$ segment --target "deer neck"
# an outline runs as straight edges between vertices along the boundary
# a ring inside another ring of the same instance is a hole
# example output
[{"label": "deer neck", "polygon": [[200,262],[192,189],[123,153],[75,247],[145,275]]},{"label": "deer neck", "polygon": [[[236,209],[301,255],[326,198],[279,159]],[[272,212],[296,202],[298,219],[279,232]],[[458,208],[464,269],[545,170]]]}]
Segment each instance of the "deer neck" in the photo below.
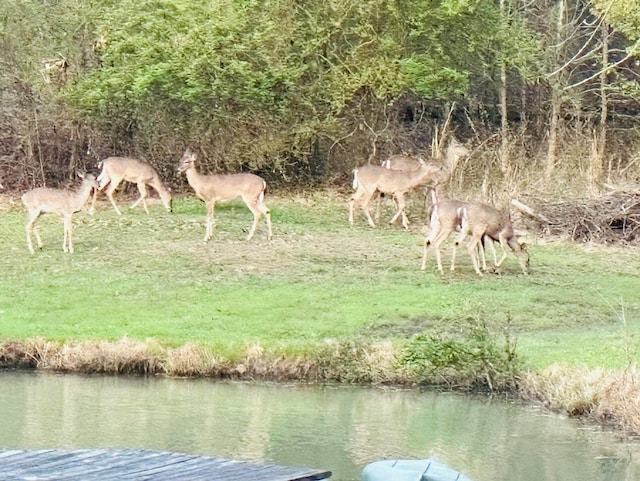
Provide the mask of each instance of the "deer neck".
[{"label": "deer neck", "polygon": [[90,182],[85,182],[81,186],[78,191],[76,198],[76,207],[81,209],[88,200],[92,192],[93,186]]},{"label": "deer neck", "polygon": [[186,173],[187,180],[188,180],[190,184],[193,182],[197,182],[202,176],[196,169],[195,165],[187,169],[185,173]]},{"label": "deer neck", "polygon": [[453,152],[451,148],[449,148],[446,153],[444,161],[444,162],[445,169],[452,173],[455,168],[458,161],[457,155]]}]

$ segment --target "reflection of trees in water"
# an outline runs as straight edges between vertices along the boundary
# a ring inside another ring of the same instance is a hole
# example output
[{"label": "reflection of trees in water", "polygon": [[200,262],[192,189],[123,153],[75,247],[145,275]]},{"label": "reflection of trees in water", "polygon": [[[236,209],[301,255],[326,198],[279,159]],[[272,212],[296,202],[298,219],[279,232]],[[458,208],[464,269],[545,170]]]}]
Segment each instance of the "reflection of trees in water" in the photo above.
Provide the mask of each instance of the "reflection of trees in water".
[{"label": "reflection of trees in water", "polygon": [[0,372],[0,395],[1,415],[0,446],[26,448],[83,448],[112,447],[168,450],[219,457],[266,461],[284,465],[303,466],[334,471],[332,478],[341,481],[356,480],[365,464],[378,459],[419,459],[433,457],[476,480],[511,481],[538,481],[542,479],[579,479],[586,481],[605,479],[640,479],[640,446],[621,443],[599,428],[592,429],[561,416],[493,398],[378,388],[325,387],[214,382],[207,380],[190,380],[125,377],[92,377]]}]

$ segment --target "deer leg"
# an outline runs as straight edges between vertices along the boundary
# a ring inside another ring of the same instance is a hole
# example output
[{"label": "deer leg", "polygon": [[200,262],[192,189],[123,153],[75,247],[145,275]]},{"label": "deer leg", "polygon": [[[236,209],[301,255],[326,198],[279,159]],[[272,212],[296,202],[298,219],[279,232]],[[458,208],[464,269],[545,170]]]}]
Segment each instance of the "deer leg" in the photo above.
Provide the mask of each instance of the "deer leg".
[{"label": "deer leg", "polygon": [[[468,228],[467,230],[466,220],[462,224],[461,229],[454,241],[452,251],[452,255],[450,271],[453,272],[455,269],[455,263],[457,248],[466,238],[468,234]],[[450,226],[447,236],[456,229],[458,225],[457,220],[456,223]]]},{"label": "deer leg", "polygon": [[[435,252],[437,264],[438,272],[443,275],[444,272],[442,264],[441,247],[444,242],[449,236],[454,229],[447,227],[443,228],[439,226],[436,234],[433,240],[433,244]],[[453,271],[455,267],[455,244],[453,253],[451,266],[450,270]]]},{"label": "deer leg", "polygon": [[[380,221],[382,206],[383,199],[385,198],[385,195],[378,191],[378,195],[376,205],[376,211],[374,217],[376,223],[379,223]],[[395,202],[395,198],[393,198],[395,208],[397,205]]]},{"label": "deer leg", "polygon": [[251,240],[255,233],[260,218],[262,214],[262,209],[259,208],[259,199],[249,200],[245,199],[245,203],[252,213],[253,215],[253,223],[246,240]]},{"label": "deer leg", "polygon": [[477,251],[478,245],[481,241],[481,235],[479,239],[478,236],[474,234],[468,246],[468,251],[473,263],[474,269],[477,274],[481,276],[483,275],[480,269],[479,265],[479,261],[477,255]]},{"label": "deer leg", "polygon": [[257,208],[261,214],[265,216],[267,224],[268,230],[268,240],[271,240],[272,236],[272,225],[271,220],[270,209],[265,205],[263,201],[264,193],[261,193],[257,203]]},{"label": "deer leg", "polygon": [[[36,221],[40,214],[40,212],[29,212],[29,218],[25,228],[26,232],[26,236],[27,244],[29,250],[31,254],[35,253],[32,243],[31,236],[32,232],[34,229],[34,225]],[[40,237],[37,232],[37,230],[35,230],[36,239],[39,247],[43,247],[41,242]]]},{"label": "deer leg", "polygon": [[90,215],[93,216],[95,212],[95,205],[98,193],[98,189],[96,188],[93,189],[92,201],[88,212],[89,212]]},{"label": "deer leg", "polygon": [[143,207],[146,213],[149,214],[149,213],[146,202],[147,192],[146,184],[142,182],[136,184],[139,191],[140,195],[138,199],[132,204],[130,208],[132,209],[134,208],[141,202],[143,203]]},{"label": "deer leg", "polygon": [[502,250],[503,258],[499,264],[497,257],[497,252],[495,246],[495,241],[489,236],[484,236],[483,239],[486,252],[486,246],[488,242],[492,252],[494,264],[496,268],[500,265],[506,256],[506,252],[503,244],[500,240],[499,244]]},{"label": "deer leg", "polygon": [[74,251],[72,241],[72,216],[65,214],[63,222],[64,227],[63,240],[63,251],[66,252],[73,253]]},{"label": "deer leg", "polygon": [[422,262],[421,265],[421,270],[426,270],[426,267],[428,248],[432,244],[434,247],[436,259],[438,268],[438,272],[442,274],[443,270],[441,260],[441,253],[439,247],[428,238],[424,242]]},{"label": "deer leg", "polygon": [[251,240],[255,233],[259,219],[261,214],[258,212],[253,212],[253,223],[247,237],[247,240]]},{"label": "deer leg", "polygon": [[400,217],[402,217],[402,224],[405,229],[408,229],[408,220],[404,212],[405,205],[406,205],[403,193],[399,193],[394,196],[397,202],[398,210],[392,218],[389,223],[392,224]]},{"label": "deer leg", "polygon": [[455,268],[455,262],[457,250],[458,243],[456,242],[454,242],[452,249],[451,263],[450,270],[452,272],[454,272]]},{"label": "deer leg", "polygon": [[119,209],[116,204],[113,194],[114,192],[117,188],[119,184],[119,181],[118,183],[114,182],[110,182],[108,187],[106,191],[105,192],[112,205],[116,211],[118,215],[122,215]]},{"label": "deer leg", "polygon": [[[494,262],[494,266],[497,265],[498,261],[497,260],[497,252],[495,248],[495,242],[491,239],[490,238],[491,243],[492,251]],[[503,255],[504,253],[504,249],[501,243],[500,245],[503,250]]]},{"label": "deer leg", "polygon": [[503,263],[507,256],[507,252],[505,248],[505,244],[509,245],[508,244],[507,240],[501,235],[499,236],[499,240],[502,250],[502,255],[500,259],[500,260],[495,263],[496,268],[500,267],[502,263]]},{"label": "deer leg", "polygon": [[379,192],[377,197],[376,204],[376,210],[374,216],[375,222],[378,223],[380,219],[381,211],[382,198],[382,194]]},{"label": "deer leg", "polygon": [[[462,227],[455,239],[453,248],[452,257],[451,271],[453,272],[455,268],[454,261],[455,261],[456,253],[457,246],[461,244],[465,240],[468,235],[468,227],[466,221],[463,217]],[[472,258],[473,260],[473,255]]]},{"label": "deer leg", "polygon": [[482,270],[485,271],[487,270],[486,263],[486,250],[487,236],[483,236],[481,241],[480,243],[479,241],[477,254],[480,256],[481,260]]},{"label": "deer leg", "polygon": [[377,227],[371,215],[369,207],[372,197],[375,192],[370,193],[364,192],[359,201],[360,206],[364,213],[370,226],[373,227]]},{"label": "deer leg", "polygon": [[33,231],[33,232],[36,238],[36,241],[38,248],[42,248],[44,246],[43,245],[39,232],[39,228],[35,224],[34,222]]},{"label": "deer leg", "polygon": [[208,242],[211,238],[213,234],[214,217],[215,201],[213,201],[206,205],[207,214],[206,212],[205,233],[204,242]]},{"label": "deer leg", "polygon": [[363,191],[359,190],[354,193],[349,202],[349,221],[350,225],[354,225],[354,213],[356,206],[356,205],[360,205],[361,199],[363,195]]},{"label": "deer leg", "polygon": [[511,238],[508,243],[512,250],[516,255],[524,274],[527,275],[529,274],[529,264],[530,258],[525,244],[520,244],[515,238]]},{"label": "deer leg", "polygon": [[362,208],[364,212],[368,222],[371,227],[376,227],[376,225],[371,215],[369,210],[368,205],[363,205]]},{"label": "deer leg", "polygon": [[271,240],[273,236],[272,229],[272,225],[270,211],[268,208],[264,214],[267,222],[268,232],[268,240]]},{"label": "deer leg", "polygon": [[443,271],[441,260],[441,256],[440,247],[443,241],[449,236],[452,231],[452,228],[443,228],[441,218],[440,220],[439,211],[436,206],[431,213],[430,224],[430,231],[429,235],[425,240],[424,245],[422,265],[422,270],[426,269],[427,251],[430,244],[434,246],[438,269],[438,270],[442,275]]},{"label": "deer leg", "polygon": [[423,246],[423,255],[421,265],[421,271],[426,269],[427,256],[428,248],[433,242],[433,238],[437,235],[438,231],[440,225],[438,219],[438,212],[435,208],[431,214],[430,223],[430,230],[429,235],[425,238]]},{"label": "deer leg", "polygon": [[349,215],[348,220],[351,226],[354,222],[354,198],[352,197],[349,202]]},{"label": "deer leg", "polygon": [[430,242],[429,238],[425,238],[424,242],[423,243],[423,254],[421,264],[421,270],[425,270],[426,268],[427,257],[428,249]]},{"label": "deer leg", "polygon": [[[444,273],[442,264],[440,247],[442,243],[444,240],[444,238],[440,238],[442,239],[438,239],[437,244],[435,244],[435,252],[437,264],[438,271],[441,275],[442,274]],[[454,269],[455,261],[454,263],[455,257],[455,250],[452,259],[451,271],[455,270]]]},{"label": "deer leg", "polygon": [[354,223],[354,212],[356,207],[359,206],[362,210],[367,218],[368,222],[371,227],[377,227],[371,215],[368,207],[372,197],[375,192],[369,192],[360,187],[358,189],[351,198],[349,202],[349,222],[352,226]]}]

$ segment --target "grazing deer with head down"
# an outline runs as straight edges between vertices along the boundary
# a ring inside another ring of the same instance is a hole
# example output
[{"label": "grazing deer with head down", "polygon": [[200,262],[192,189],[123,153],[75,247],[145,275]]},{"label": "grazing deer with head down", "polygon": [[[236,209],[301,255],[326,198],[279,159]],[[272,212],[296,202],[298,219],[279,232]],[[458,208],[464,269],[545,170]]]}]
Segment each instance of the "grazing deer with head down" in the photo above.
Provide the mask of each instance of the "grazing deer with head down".
[{"label": "grazing deer with head down", "polygon": [[[147,190],[147,184],[157,191],[164,206],[168,212],[172,212],[172,200],[169,191],[166,189],[157,172],[150,164],[144,161],[132,158],[120,157],[110,157],[100,162],[98,165],[102,170],[98,177],[98,181],[100,186],[99,190],[102,191],[106,189],[105,193],[119,216],[121,213],[117,206],[113,195],[115,191],[123,181],[134,183],[136,184],[140,195],[138,199],[132,204],[130,208],[135,208],[141,201],[147,214],[150,214],[146,204]],[[94,196],[91,210],[93,210],[98,190]]]},{"label": "grazing deer with head down", "polygon": [[[471,204],[461,201],[448,199],[444,199],[433,203],[430,218],[430,231],[424,242],[421,269],[425,271],[427,258],[428,248],[432,245],[435,251],[438,270],[442,275],[443,272],[440,248],[443,242],[455,231],[461,232],[463,219],[464,208],[468,207]],[[482,239],[483,242],[477,246],[481,257],[483,270],[487,270],[485,252],[486,245],[488,242],[493,252],[494,264],[497,268],[498,263],[495,249],[492,239],[485,235]],[[450,271],[455,271],[456,248],[462,239],[458,238],[453,245]]]},{"label": "grazing deer with head down", "polygon": [[79,189],[74,191],[41,187],[33,189],[23,194],[22,201],[28,213],[28,220],[26,226],[27,245],[31,255],[35,253],[31,239],[32,231],[35,236],[39,249],[43,245],[35,223],[42,213],[53,213],[60,214],[63,218],[64,229],[63,244],[63,252],[74,253],[72,238],[72,217],[74,213],[80,211],[90,198],[92,189],[98,189],[98,184],[93,174],[77,174],[84,179]]},{"label": "grazing deer with head down", "polygon": [[179,172],[185,172],[189,183],[199,198],[206,204],[206,226],[204,239],[205,243],[212,237],[213,233],[215,203],[219,202],[232,201],[240,196],[254,216],[253,223],[246,240],[249,240],[254,236],[260,217],[265,216],[268,228],[268,239],[272,239],[272,228],[270,211],[264,203],[266,184],[265,180],[254,174],[248,173],[206,175],[200,174],[196,169],[197,154],[188,147],[180,160]]},{"label": "grazing deer with head down", "polygon": [[467,248],[473,263],[476,273],[481,274],[476,250],[485,236],[500,243],[504,252],[501,258],[495,265],[499,268],[507,256],[506,247],[508,246],[517,257],[524,274],[529,274],[529,256],[525,244],[519,243],[515,235],[509,212],[500,210],[486,204],[472,203],[461,208],[461,226],[460,239],[471,234],[471,239]]}]

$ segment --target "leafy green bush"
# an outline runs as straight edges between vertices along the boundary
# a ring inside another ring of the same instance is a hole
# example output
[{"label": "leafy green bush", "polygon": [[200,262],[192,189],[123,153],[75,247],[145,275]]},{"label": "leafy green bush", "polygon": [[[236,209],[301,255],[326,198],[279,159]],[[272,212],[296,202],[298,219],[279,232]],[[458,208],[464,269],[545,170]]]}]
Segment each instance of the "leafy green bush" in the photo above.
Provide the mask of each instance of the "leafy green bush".
[{"label": "leafy green bush", "polygon": [[464,389],[475,388],[485,388],[491,391],[501,391],[511,389],[520,370],[520,361],[516,352],[516,342],[510,331],[510,318],[505,326],[492,326],[482,319],[468,318],[459,332],[447,332],[443,330],[421,333],[413,337],[407,344],[401,354],[401,364],[425,384],[443,384]]}]

